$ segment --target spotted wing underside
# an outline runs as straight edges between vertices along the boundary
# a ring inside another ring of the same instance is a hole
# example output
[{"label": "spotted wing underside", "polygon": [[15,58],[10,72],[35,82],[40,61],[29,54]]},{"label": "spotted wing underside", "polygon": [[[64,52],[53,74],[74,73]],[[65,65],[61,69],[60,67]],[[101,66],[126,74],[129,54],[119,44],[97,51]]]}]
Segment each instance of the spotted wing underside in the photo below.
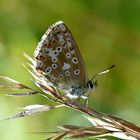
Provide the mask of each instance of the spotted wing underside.
[{"label": "spotted wing underside", "polygon": [[59,21],[54,24],[48,28],[47,32],[45,33],[38,44],[38,45],[34,53],[34,63],[36,70],[44,75],[53,85],[59,89],[64,90],[68,90],[72,85],[78,86],[85,85],[87,82],[87,77],[84,63],[78,48],[74,39],[71,33],[66,25],[61,21]]}]

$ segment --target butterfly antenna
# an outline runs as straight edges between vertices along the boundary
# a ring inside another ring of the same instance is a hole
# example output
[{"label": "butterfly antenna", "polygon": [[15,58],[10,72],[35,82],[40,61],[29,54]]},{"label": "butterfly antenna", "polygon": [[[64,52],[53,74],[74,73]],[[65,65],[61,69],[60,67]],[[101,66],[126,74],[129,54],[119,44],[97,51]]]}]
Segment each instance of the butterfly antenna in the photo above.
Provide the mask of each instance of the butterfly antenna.
[{"label": "butterfly antenna", "polygon": [[114,65],[113,65],[108,68],[96,74],[92,77],[90,81],[91,81],[100,75],[104,74],[109,72],[111,68],[112,70],[112,68],[116,66]]}]

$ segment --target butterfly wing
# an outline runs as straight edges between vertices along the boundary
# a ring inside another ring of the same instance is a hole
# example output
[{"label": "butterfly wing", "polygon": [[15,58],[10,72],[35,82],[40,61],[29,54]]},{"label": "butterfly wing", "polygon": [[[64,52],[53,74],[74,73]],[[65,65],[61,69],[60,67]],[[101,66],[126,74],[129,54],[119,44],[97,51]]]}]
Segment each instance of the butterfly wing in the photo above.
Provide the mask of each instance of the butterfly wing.
[{"label": "butterfly wing", "polygon": [[34,58],[35,66],[36,70],[41,73],[45,76],[47,80],[49,80],[52,84],[54,86],[61,90],[67,90],[73,85],[78,87],[81,86],[85,86],[87,82],[87,77],[84,63],[82,57],[74,39],[71,33],[66,25],[61,21],[59,21],[54,24],[48,28],[47,32],[44,34],[35,51],[34,54],[35,60]]}]

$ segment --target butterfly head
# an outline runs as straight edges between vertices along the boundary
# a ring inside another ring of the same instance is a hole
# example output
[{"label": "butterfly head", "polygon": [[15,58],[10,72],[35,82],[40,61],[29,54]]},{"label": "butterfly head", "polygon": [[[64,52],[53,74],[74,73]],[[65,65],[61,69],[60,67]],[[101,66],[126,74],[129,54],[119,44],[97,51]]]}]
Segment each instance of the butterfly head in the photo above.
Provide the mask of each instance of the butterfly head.
[{"label": "butterfly head", "polygon": [[96,88],[97,84],[97,80],[94,82],[90,80],[87,82],[87,85],[88,89],[92,90]]}]

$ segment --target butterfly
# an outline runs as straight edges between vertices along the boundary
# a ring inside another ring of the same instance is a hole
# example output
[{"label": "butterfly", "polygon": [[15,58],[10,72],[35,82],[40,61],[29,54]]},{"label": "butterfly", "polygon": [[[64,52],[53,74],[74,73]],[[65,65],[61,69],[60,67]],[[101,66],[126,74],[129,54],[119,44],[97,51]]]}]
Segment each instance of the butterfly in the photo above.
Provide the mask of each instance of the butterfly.
[{"label": "butterfly", "polygon": [[84,62],[80,52],[74,39],[72,34],[68,28],[62,21],[59,21],[49,27],[45,34],[42,36],[41,40],[38,44],[37,48],[35,49],[34,56],[34,61],[33,63],[36,70],[39,73],[45,78],[46,83],[53,87],[57,90],[64,92],[64,95],[71,99],[78,99],[83,98],[87,103],[88,99],[89,94],[90,96],[90,91],[94,89],[97,84],[96,80],[94,83],[93,78],[94,80],[96,76],[100,75],[109,71],[114,65],[97,74],[90,80],[89,79],[86,70]]}]

